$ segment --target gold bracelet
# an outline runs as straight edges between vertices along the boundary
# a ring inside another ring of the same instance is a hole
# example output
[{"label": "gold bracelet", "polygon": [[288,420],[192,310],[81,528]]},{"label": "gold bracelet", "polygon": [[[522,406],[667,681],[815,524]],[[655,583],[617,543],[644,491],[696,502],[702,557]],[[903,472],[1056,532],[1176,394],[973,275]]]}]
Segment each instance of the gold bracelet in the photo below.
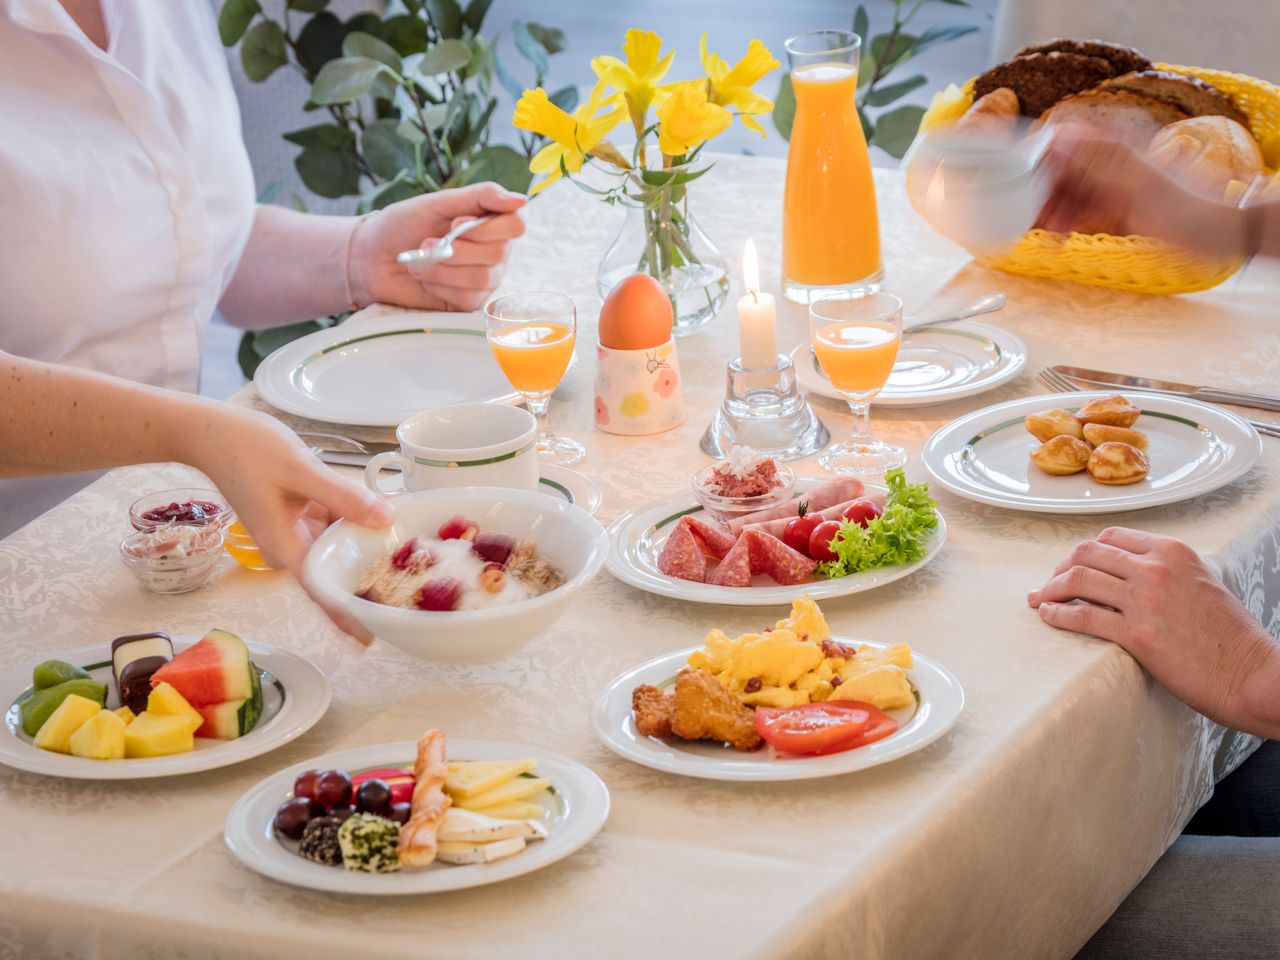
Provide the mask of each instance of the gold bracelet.
[{"label": "gold bracelet", "polygon": [[344,254],[344,289],[345,299],[352,311],[357,311],[363,308],[356,301],[352,294],[350,278],[350,260],[354,237],[357,230],[369,219],[379,214],[382,210],[376,210],[359,217],[353,225],[347,236]]}]

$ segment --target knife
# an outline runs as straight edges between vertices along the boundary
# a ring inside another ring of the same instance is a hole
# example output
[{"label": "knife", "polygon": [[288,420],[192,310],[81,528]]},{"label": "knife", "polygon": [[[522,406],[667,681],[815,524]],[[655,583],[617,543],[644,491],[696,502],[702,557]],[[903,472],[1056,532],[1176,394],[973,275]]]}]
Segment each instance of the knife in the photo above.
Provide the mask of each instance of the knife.
[{"label": "knife", "polygon": [[1051,370],[1071,380],[1093,386],[1116,387],[1140,391],[1182,396],[1212,403],[1238,405],[1280,412],[1280,397],[1235,391],[1206,386],[1198,386],[1170,380],[1132,376],[1065,365],[1054,365]]}]

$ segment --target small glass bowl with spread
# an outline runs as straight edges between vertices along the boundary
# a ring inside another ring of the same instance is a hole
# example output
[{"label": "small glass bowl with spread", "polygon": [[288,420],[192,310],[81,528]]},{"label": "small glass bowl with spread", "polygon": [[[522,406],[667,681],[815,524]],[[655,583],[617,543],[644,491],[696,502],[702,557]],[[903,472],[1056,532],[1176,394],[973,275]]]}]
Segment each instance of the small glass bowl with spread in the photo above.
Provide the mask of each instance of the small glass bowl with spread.
[{"label": "small glass bowl with spread", "polygon": [[694,474],[691,484],[695,497],[706,513],[721,523],[784,503],[793,497],[796,477],[793,471],[784,464],[775,464],[777,484],[765,493],[749,496],[724,496],[715,492],[712,487],[715,481],[717,471],[726,466],[722,461],[705,467]]},{"label": "small glass bowl with spread", "polygon": [[219,492],[211,488],[185,487],[165,490],[143,496],[134,501],[129,508],[130,523],[135,530],[142,531],[151,530],[171,523],[188,526],[207,527],[222,531],[235,520],[235,513]]},{"label": "small glass bowl with spread", "polygon": [[121,559],[142,586],[159,594],[181,594],[197,589],[208,581],[221,558],[224,541],[223,531],[212,524],[202,526],[171,523],[149,529],[133,532],[120,543]]},{"label": "small glass bowl with spread", "polygon": [[241,521],[237,520],[226,527],[224,532],[226,551],[241,566],[252,571],[268,571],[274,569],[265,562],[260,549],[247,529]]}]

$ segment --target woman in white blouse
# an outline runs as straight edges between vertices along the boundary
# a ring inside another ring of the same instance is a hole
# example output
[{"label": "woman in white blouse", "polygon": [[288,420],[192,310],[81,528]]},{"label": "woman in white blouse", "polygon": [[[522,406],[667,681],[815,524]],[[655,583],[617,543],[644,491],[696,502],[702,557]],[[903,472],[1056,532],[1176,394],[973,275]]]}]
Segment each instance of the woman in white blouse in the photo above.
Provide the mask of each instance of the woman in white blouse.
[{"label": "woman in white blouse", "polygon": [[[238,109],[209,4],[201,0],[0,0],[0,337],[0,536],[36,515],[86,480],[49,477],[134,463],[176,461],[196,466],[218,484],[272,562],[297,573],[313,533],[336,515],[379,526],[391,520],[386,503],[319,464],[292,433],[271,418],[195,396],[202,336],[215,308],[246,329],[280,325],[381,301],[426,309],[476,309],[497,285],[510,241],[524,232],[518,211],[526,199],[490,183],[406,200],[368,218],[316,216],[255,204],[252,177],[240,130]],[[407,271],[394,262],[397,251],[432,243],[457,221],[489,213],[500,214],[455,244],[456,255],[446,263]]]}]

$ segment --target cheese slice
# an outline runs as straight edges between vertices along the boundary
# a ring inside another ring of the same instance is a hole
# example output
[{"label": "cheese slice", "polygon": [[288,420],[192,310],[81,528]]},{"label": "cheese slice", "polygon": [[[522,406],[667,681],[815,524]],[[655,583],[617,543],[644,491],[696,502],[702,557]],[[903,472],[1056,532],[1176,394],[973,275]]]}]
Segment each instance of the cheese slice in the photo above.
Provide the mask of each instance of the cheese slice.
[{"label": "cheese slice", "polygon": [[487,843],[439,842],[437,848],[437,859],[447,863],[462,865],[488,863],[517,854],[525,848],[526,842],[523,837],[514,837]]},{"label": "cheese slice", "polygon": [[456,805],[468,809],[483,811],[487,807],[495,806],[526,799],[549,786],[549,781],[541,778],[517,777],[489,790],[464,798],[455,798]]},{"label": "cheese slice", "polygon": [[526,821],[501,819],[452,806],[444,816],[437,833],[438,840],[444,842],[486,843],[516,837],[528,836],[529,832]]},{"label": "cheese slice", "polygon": [[536,821],[546,816],[546,810],[537,804],[521,801],[516,801],[484,808],[483,813],[487,816],[494,818]]},{"label": "cheese slice", "polygon": [[447,775],[444,786],[446,793],[455,798],[467,798],[491,789],[535,768],[536,762],[533,758],[497,761],[466,761],[450,762],[447,767]]}]

